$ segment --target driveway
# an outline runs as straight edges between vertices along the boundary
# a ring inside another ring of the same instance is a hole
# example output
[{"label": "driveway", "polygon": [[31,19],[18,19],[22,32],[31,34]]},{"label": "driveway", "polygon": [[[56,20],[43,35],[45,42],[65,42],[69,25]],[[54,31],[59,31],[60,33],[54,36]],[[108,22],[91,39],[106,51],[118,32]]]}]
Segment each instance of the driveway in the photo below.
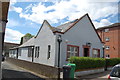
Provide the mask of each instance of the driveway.
[{"label": "driveway", "polygon": [[1,80],[46,80],[44,79],[39,77],[21,68],[10,63],[6,62],[2,62],[2,73],[3,79]]}]

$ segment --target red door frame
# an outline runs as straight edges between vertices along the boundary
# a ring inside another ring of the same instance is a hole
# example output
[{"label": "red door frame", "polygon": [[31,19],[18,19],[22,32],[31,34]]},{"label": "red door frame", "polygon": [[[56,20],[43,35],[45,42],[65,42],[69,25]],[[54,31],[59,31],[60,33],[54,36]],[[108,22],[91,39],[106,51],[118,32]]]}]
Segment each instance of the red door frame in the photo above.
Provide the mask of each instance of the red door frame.
[{"label": "red door frame", "polygon": [[83,46],[83,58],[84,56],[84,48],[88,48],[88,58],[90,55],[90,46],[84,45]]}]

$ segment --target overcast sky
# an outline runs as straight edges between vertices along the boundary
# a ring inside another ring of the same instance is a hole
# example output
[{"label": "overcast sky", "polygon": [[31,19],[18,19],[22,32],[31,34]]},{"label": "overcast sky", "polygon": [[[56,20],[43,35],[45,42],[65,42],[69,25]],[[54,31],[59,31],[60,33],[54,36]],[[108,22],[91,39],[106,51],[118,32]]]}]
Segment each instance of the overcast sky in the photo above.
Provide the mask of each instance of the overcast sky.
[{"label": "overcast sky", "polygon": [[84,14],[88,13],[94,24],[96,28],[106,26],[115,23],[119,22],[118,19],[118,15],[120,15],[120,12],[118,12],[118,5],[120,4],[119,0],[99,0],[101,2],[98,2],[98,0],[33,0],[18,0],[20,1],[15,0],[11,0],[8,16],[8,21],[6,29],[5,40],[5,42],[10,42],[19,43],[22,36],[27,33],[31,33],[32,35],[36,35],[43,22],[43,20],[47,20],[51,25],[55,27],[69,21],[71,21],[75,19],[77,19],[84,15]]}]

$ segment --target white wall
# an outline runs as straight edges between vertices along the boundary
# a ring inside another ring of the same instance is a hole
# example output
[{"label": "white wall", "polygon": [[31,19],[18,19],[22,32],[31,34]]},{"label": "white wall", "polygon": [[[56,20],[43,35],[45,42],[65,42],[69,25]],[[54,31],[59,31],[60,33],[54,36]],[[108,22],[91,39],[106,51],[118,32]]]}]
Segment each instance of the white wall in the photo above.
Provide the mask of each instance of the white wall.
[{"label": "white wall", "polygon": [[[99,39],[90,22],[87,16],[83,17],[85,18],[81,18],[83,19],[81,20],[69,30],[64,34],[62,36],[63,41],[62,42],[61,47],[62,45],[61,50],[61,66],[65,64],[66,63],[67,63],[66,59],[67,51],[67,46],[68,44],[73,45],[79,46],[79,56],[82,57],[83,55],[83,45],[86,45],[86,42],[90,42],[92,44],[90,50],[90,55],[88,56],[92,57],[92,50],[93,48],[97,48],[100,49],[100,57],[102,57],[102,44]],[[64,42],[67,40],[68,40],[68,43]],[[57,65],[57,62],[56,63]]]},{"label": "white wall", "polygon": [[18,56],[18,59],[24,60],[32,62],[32,57],[28,57],[28,48],[20,48],[21,50],[21,56]]},{"label": "white wall", "polygon": [[[51,66],[54,66],[55,64],[55,36],[51,30],[50,31],[50,27],[48,27],[49,25],[45,20],[43,26],[41,29],[38,35],[35,39],[35,46],[39,46],[40,48],[39,54],[39,58],[35,58],[34,56],[34,62],[37,63],[43,64]],[[51,45],[51,50],[50,59],[47,59],[48,51],[48,45]],[[35,51],[34,54],[35,56]]]},{"label": "white wall", "polygon": [[15,50],[10,50],[9,53],[9,57],[13,58],[17,58],[17,49],[13,49]]}]

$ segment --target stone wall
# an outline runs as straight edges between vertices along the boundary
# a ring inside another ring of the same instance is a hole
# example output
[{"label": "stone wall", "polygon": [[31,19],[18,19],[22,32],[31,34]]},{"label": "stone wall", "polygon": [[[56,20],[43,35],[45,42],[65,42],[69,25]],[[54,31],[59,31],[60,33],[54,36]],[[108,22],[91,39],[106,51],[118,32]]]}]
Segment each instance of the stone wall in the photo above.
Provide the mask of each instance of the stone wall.
[{"label": "stone wall", "polygon": [[58,70],[58,69],[54,67],[41,64],[35,63],[30,62],[22,60],[10,58],[5,59],[8,61],[6,62],[9,62],[18,66],[26,69],[36,73],[42,75],[46,76],[50,78],[57,78]]}]

